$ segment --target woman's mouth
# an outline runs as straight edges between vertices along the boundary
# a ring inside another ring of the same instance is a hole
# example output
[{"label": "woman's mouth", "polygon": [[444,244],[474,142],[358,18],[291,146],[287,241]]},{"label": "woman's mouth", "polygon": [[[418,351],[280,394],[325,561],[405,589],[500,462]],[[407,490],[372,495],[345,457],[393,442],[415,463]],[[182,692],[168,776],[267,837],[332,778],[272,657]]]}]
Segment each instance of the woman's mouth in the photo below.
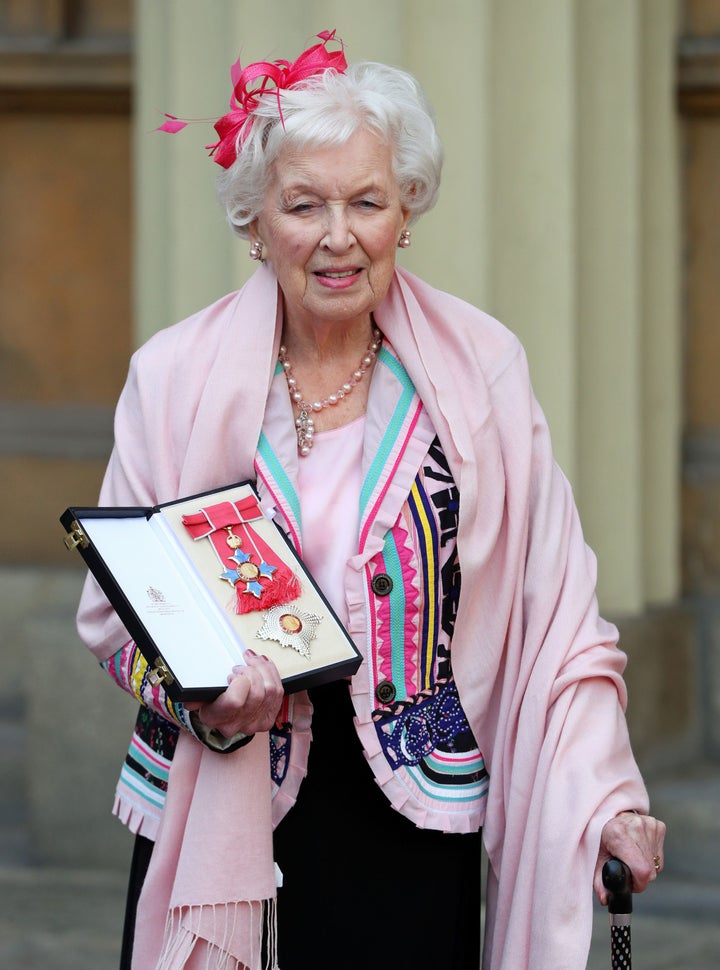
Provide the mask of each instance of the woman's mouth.
[{"label": "woman's mouth", "polygon": [[351,285],[359,276],[362,271],[359,267],[350,269],[334,271],[325,270],[315,271],[314,274],[321,284],[330,288],[342,288]]}]

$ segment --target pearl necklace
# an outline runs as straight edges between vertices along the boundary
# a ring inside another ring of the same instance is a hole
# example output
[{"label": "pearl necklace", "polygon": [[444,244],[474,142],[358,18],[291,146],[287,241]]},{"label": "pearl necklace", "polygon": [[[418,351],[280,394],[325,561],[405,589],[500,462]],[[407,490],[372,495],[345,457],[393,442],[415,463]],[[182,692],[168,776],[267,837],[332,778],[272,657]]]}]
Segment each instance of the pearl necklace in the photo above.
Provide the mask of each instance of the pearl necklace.
[{"label": "pearl necklace", "polygon": [[299,414],[295,422],[299,455],[306,457],[313,446],[314,422],[310,414],[319,412],[342,401],[362,379],[366,372],[372,365],[382,344],[382,334],[377,328],[373,328],[372,339],[357,368],[346,382],[333,394],[324,399],[313,402],[306,401],[292,374],[292,368],[284,345],[279,348],[279,359],[284,371],[291,399],[298,409]]}]

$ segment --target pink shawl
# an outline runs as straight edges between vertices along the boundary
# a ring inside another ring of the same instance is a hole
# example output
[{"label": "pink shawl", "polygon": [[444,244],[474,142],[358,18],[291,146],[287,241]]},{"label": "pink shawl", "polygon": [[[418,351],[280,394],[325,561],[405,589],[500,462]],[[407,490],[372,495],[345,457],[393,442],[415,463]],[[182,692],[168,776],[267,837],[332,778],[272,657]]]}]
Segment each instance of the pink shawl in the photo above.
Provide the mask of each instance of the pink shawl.
[{"label": "pink shawl", "polygon": [[[584,543],[570,488],[553,460],[548,429],[533,395],[522,347],[505,328],[475,308],[399,270],[376,317],[413,380],[440,437],[462,499],[458,539],[463,589],[453,637],[453,665],[462,701],[489,769],[490,785],[484,834],[489,863],[484,970],[584,968],[592,924],[592,877],[603,823],[623,809],[647,810],[646,793],[631,753],[625,721],[624,655],[616,648],[616,630],[597,616],[594,558]],[[280,320],[277,282],[271,266],[265,264],[242,289],[154,338],[136,355],[117,411],[115,447],[101,499],[102,504],[141,504],[167,500],[253,475],[253,461],[279,342]],[[254,801],[266,788],[266,738],[230,756],[214,755],[186,737],[178,747],[156,852],[141,903],[143,918],[165,912],[172,931],[184,920],[182,934],[170,933],[178,954],[203,938],[254,969],[257,944],[247,937],[260,925],[248,914],[242,932],[225,932],[238,913],[237,901],[257,901],[242,910],[252,915],[273,894],[269,810]],[[80,631],[101,660],[115,652],[124,634],[91,583],[81,608]],[[153,946],[140,934],[137,966],[150,967],[162,941]],[[160,966],[183,966],[178,957]],[[200,912],[204,926],[191,922]],[[262,850],[249,859],[251,845]]]}]

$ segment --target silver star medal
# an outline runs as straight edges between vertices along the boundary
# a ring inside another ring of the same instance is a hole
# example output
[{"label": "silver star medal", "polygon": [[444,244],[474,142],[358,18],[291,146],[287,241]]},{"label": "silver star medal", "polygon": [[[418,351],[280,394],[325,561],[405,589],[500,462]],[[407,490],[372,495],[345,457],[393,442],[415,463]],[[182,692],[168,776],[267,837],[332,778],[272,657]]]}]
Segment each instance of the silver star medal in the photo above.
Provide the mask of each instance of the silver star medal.
[{"label": "silver star medal", "polygon": [[276,641],[283,647],[290,647],[307,659],[311,659],[310,644],[316,635],[317,628],[322,618],[316,614],[305,612],[290,604],[274,606],[265,611],[263,624],[256,635],[258,639]]}]

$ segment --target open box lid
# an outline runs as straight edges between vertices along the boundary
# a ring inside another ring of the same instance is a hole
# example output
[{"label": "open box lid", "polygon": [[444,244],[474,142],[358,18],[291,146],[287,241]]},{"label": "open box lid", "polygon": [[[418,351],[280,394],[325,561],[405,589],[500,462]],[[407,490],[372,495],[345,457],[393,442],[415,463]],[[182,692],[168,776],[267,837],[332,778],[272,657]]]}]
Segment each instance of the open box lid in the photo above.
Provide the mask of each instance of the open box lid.
[{"label": "open box lid", "polygon": [[209,700],[225,690],[227,675],[248,647],[271,658],[277,666],[288,693],[352,675],[362,662],[357,648],[279,527],[262,512],[253,484],[244,482],[150,508],[70,507],[61,515],[67,549],[77,549],[153,670],[155,682],[162,683],[173,701]]}]

